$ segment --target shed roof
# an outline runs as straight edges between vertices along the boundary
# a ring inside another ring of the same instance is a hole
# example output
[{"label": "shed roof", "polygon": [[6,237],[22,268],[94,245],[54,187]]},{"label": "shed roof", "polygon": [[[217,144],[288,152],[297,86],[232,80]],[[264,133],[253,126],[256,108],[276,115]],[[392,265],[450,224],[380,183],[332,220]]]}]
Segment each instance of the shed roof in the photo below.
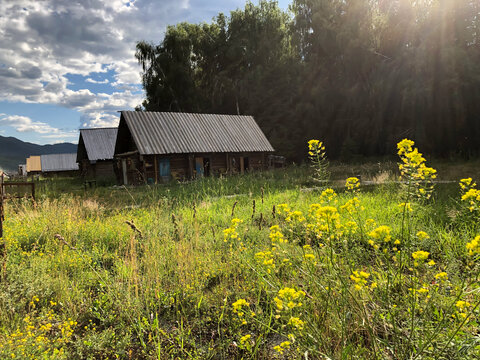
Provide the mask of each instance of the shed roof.
[{"label": "shed roof", "polygon": [[124,119],[140,153],[144,155],[155,154],[235,152],[273,152],[273,148],[257,124],[252,116],[183,113],[163,112],[153,112],[121,111],[121,123]]},{"label": "shed roof", "polygon": [[113,159],[118,128],[96,128],[92,129],[80,129],[80,134],[79,145],[83,141],[88,156],[88,160],[92,161],[103,160],[109,160]]},{"label": "shed roof", "polygon": [[68,171],[77,170],[79,169],[78,165],[76,161],[76,153],[70,153],[66,154],[55,154],[41,155],[41,162],[42,172],[47,172]]}]

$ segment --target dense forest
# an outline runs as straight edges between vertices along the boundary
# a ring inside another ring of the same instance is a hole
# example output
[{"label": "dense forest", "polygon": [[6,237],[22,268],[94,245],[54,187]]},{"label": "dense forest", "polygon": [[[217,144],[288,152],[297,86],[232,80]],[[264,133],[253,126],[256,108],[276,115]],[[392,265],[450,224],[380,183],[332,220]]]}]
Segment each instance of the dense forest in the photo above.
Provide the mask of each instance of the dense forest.
[{"label": "dense forest", "polygon": [[427,153],[442,157],[453,156],[471,157],[480,155],[480,0],[293,0],[287,11],[283,11],[276,2],[260,1],[257,5],[250,3],[228,15],[220,14],[210,23],[193,24],[183,23],[168,27],[162,42],[157,45],[142,41],[137,43],[136,56],[143,69],[143,84],[147,98],[137,110],[197,112],[253,115],[279,153],[293,160],[304,158],[306,141],[314,137],[325,141],[329,157],[351,159],[360,156],[380,156],[391,153],[399,139],[410,137]]}]

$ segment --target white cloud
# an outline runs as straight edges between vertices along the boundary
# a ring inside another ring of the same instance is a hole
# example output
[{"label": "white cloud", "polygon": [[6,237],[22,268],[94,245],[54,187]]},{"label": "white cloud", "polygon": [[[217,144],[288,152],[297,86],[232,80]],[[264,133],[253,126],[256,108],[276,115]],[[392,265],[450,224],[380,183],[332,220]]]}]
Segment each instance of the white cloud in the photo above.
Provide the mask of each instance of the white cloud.
[{"label": "white cloud", "polygon": [[[0,98],[15,102],[53,104],[77,110],[83,113],[82,121],[92,125],[113,123],[113,115],[118,110],[130,109],[142,103],[143,95],[138,90],[141,83],[140,68],[134,56],[136,42],[142,40],[159,43],[168,24],[175,24],[181,21],[208,21],[220,11],[227,11],[243,5],[244,0],[200,0],[193,2],[186,0],[84,0],[80,1],[60,0],[9,0],[0,2],[0,94]],[[87,76],[86,83],[107,84],[109,79],[95,80],[89,76],[93,73],[103,73],[114,70],[114,79],[109,83],[116,90],[111,94],[95,94],[90,89],[70,90],[67,74]]]},{"label": "white cloud", "polygon": [[43,138],[69,138],[76,137],[77,135],[76,131],[64,131],[60,129],[53,127],[46,123],[42,122],[36,122],[29,118],[25,116],[0,114],[0,124],[12,127],[18,132],[33,132],[39,134]]},{"label": "white cloud", "polygon": [[84,81],[95,84],[108,84],[109,82],[108,78],[101,81],[92,79],[93,78],[88,78]]},{"label": "white cloud", "polygon": [[83,117],[82,127],[86,128],[91,127],[114,127],[118,126],[119,118],[119,114],[112,114],[97,112],[92,112],[87,115]]},{"label": "white cloud", "polygon": [[21,132],[36,132],[40,134],[46,134],[54,132],[59,132],[59,130],[51,127],[51,126],[45,123],[32,121],[29,117],[24,116],[14,115],[7,116],[3,115],[0,119],[0,124],[7,125],[13,127],[16,131]]}]

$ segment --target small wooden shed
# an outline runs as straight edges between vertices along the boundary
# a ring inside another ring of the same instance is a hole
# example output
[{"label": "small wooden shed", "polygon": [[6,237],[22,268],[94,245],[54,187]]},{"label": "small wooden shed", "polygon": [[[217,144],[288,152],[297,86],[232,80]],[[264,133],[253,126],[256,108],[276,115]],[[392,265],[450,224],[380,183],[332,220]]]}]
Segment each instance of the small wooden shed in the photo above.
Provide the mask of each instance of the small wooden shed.
[{"label": "small wooden shed", "polygon": [[41,165],[41,157],[39,156],[29,156],[26,160],[26,166],[27,174],[30,175],[35,175],[40,174],[42,170]]},{"label": "small wooden shed", "polygon": [[42,175],[50,177],[63,176],[78,176],[78,165],[76,162],[76,153],[67,153],[65,154],[56,154],[40,155],[41,163]]},{"label": "small wooden shed", "polygon": [[18,175],[21,176],[27,176],[27,168],[26,164],[19,164],[18,167]]},{"label": "small wooden shed", "polygon": [[252,116],[183,113],[122,111],[119,125],[114,157],[120,170],[119,179],[122,184],[132,184],[166,182],[173,178],[179,180],[189,179],[198,177],[241,172],[267,168],[267,155],[275,151]]},{"label": "small wooden shed", "polygon": [[114,164],[113,159],[118,128],[94,128],[92,129],[80,129],[79,141],[77,151],[77,156],[76,160],[79,165],[80,173],[84,178],[93,179],[110,179],[115,178]]}]

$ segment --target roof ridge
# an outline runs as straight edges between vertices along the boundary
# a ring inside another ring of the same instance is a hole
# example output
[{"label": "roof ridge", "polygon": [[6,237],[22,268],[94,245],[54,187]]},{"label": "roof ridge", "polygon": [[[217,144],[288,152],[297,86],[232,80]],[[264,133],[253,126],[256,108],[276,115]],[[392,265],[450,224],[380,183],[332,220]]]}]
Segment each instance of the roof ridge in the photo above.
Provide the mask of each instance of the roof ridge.
[{"label": "roof ridge", "polygon": [[193,112],[182,112],[162,111],[145,111],[125,110],[120,110],[121,113],[125,112],[136,113],[148,113],[169,114],[181,114],[200,115],[204,115],[225,116],[230,116],[249,117],[254,117],[253,115],[235,114],[223,114],[213,113]]},{"label": "roof ridge", "polygon": [[113,129],[118,129],[118,125],[117,127],[109,127],[93,128],[83,128],[79,129],[80,131],[89,130],[98,130]]}]

